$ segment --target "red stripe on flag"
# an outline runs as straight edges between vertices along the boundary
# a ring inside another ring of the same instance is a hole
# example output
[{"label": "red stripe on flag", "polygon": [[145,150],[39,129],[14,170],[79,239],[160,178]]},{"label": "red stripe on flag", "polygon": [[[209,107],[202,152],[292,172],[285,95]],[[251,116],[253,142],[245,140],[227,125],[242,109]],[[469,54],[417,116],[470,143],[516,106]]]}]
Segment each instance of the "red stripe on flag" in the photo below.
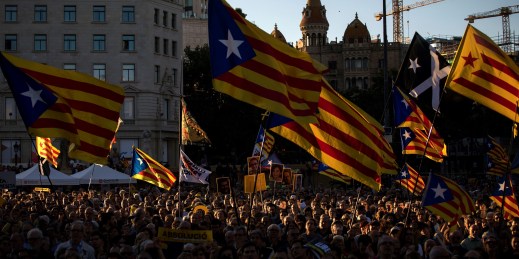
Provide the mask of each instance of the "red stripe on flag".
[{"label": "red stripe on flag", "polygon": [[[74,80],[51,75],[36,71],[21,68],[25,73],[42,83],[48,85],[57,87],[68,90],[71,90],[94,95],[121,103],[124,99],[124,95],[115,92],[108,89],[95,84],[87,83]],[[106,84],[105,81],[101,83]]]},{"label": "red stripe on flag", "polygon": [[307,116],[314,115],[315,111],[309,108],[304,110],[296,110],[291,107],[289,101],[286,96],[279,92],[265,88],[264,87],[246,79],[246,78],[239,77],[230,73],[224,73],[215,79],[226,82],[232,85],[237,88],[247,91],[259,96],[268,96],[269,99],[279,103],[286,107],[289,110],[296,116]]},{"label": "red stripe on flag", "polygon": [[246,62],[241,65],[244,67],[259,74],[267,75],[271,79],[277,81],[281,84],[285,84],[290,86],[291,88],[304,90],[308,91],[312,91],[319,92],[323,85],[321,81],[316,81],[300,78],[294,77],[283,73],[272,67],[253,59]]},{"label": "red stripe on flag", "polygon": [[482,53],[481,55],[484,62],[488,64],[495,69],[496,69],[508,75],[517,81],[519,81],[519,75],[509,66],[500,62],[497,60],[493,59],[490,57]]},{"label": "red stripe on flag", "polygon": [[462,77],[460,77],[453,80],[455,83],[459,84],[484,97],[493,100],[493,101],[498,103],[502,106],[511,111],[515,114],[516,108],[516,104],[509,100],[491,91],[490,91],[485,87],[481,86]]},{"label": "red stripe on flag", "polygon": [[502,58],[505,58],[502,53],[500,48],[495,45],[494,43],[490,42],[489,42],[483,37],[475,33],[473,35],[476,42],[478,44],[494,52],[494,54],[498,55]]},{"label": "red stripe on flag", "polygon": [[509,83],[493,75],[482,70],[478,70],[478,71],[473,72],[473,75],[477,76],[492,84],[497,86],[501,89],[509,93],[513,96],[518,96],[518,89]]}]

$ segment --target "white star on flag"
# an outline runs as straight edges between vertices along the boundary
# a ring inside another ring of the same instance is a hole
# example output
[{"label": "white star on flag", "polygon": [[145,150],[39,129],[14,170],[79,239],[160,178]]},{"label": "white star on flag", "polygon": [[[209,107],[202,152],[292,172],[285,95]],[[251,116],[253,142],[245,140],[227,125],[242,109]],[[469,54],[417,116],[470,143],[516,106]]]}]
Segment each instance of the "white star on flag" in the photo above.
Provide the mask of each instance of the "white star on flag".
[{"label": "white star on flag", "polygon": [[401,136],[404,136],[405,139],[407,139],[411,138],[411,136],[410,132],[409,132],[406,130],[405,130],[403,135]]},{"label": "white star on flag", "polygon": [[229,58],[231,54],[235,54],[237,57],[241,59],[241,56],[239,51],[238,48],[243,42],[242,40],[234,40],[230,30],[228,30],[228,39],[226,40],[218,40],[227,47],[227,54],[226,58]]},{"label": "white star on flag", "polygon": [[142,158],[137,158],[137,161],[138,159],[140,166],[141,164],[142,166],[143,162]]},{"label": "white star on flag", "polygon": [[431,188],[435,193],[434,199],[435,198],[440,197],[443,199],[445,199],[444,195],[444,192],[448,191],[446,190],[448,189],[445,189],[441,188],[441,184],[440,186],[439,182],[436,188]]},{"label": "white star on flag", "polygon": [[499,191],[504,191],[505,189],[505,182],[501,183],[503,184],[499,184],[500,188],[499,187]]},{"label": "white star on flag", "polygon": [[407,173],[404,169],[401,174],[402,178],[407,178]]},{"label": "white star on flag", "polygon": [[42,98],[41,95],[42,90],[37,91],[32,88],[28,85],[29,90],[25,92],[21,93],[21,95],[28,97],[31,99],[32,107],[34,108],[37,102],[40,101],[44,103],[45,103]]},{"label": "white star on flag", "polygon": [[410,60],[410,64],[409,69],[413,69],[413,71],[416,75],[416,69],[420,67],[421,67],[418,63],[418,58],[418,57],[414,59],[416,60],[408,59]]}]

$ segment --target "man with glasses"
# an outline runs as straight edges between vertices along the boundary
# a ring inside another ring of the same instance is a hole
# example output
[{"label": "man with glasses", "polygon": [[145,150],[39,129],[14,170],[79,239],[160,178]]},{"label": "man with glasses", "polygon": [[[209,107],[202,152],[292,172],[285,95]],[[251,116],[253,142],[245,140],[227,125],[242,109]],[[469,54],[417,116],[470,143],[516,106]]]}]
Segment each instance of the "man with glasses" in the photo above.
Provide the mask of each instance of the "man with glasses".
[{"label": "man with glasses", "polygon": [[70,249],[77,251],[77,254],[83,259],[95,259],[95,252],[94,248],[85,242],[83,240],[84,230],[84,226],[82,221],[76,221],[71,224],[70,229],[70,234],[69,232],[70,237],[68,241],[59,244],[56,249],[54,257],[58,259],[58,255],[62,253],[63,249],[66,251]]}]

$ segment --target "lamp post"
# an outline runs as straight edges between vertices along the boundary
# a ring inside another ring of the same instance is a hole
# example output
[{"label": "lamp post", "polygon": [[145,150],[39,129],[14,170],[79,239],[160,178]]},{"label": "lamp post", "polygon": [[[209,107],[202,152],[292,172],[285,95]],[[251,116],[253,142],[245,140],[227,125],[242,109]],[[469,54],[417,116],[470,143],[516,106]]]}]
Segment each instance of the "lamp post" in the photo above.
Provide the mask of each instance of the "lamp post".
[{"label": "lamp post", "polygon": [[13,147],[15,154],[15,166],[17,166],[19,156],[18,155],[18,154],[20,150],[20,146],[17,141],[16,143],[15,141],[15,145],[14,143]]}]

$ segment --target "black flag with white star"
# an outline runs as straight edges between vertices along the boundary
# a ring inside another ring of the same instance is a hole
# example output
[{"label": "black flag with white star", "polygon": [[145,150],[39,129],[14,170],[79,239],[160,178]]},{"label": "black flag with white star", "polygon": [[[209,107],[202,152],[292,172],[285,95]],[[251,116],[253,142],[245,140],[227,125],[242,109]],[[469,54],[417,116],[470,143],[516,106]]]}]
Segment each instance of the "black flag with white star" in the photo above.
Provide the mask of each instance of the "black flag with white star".
[{"label": "black flag with white star", "polygon": [[412,40],[397,77],[395,85],[411,96],[417,99],[420,107],[430,107],[435,110],[439,109],[441,95],[446,78],[450,71],[450,66],[443,56],[422,37],[416,32]]}]

